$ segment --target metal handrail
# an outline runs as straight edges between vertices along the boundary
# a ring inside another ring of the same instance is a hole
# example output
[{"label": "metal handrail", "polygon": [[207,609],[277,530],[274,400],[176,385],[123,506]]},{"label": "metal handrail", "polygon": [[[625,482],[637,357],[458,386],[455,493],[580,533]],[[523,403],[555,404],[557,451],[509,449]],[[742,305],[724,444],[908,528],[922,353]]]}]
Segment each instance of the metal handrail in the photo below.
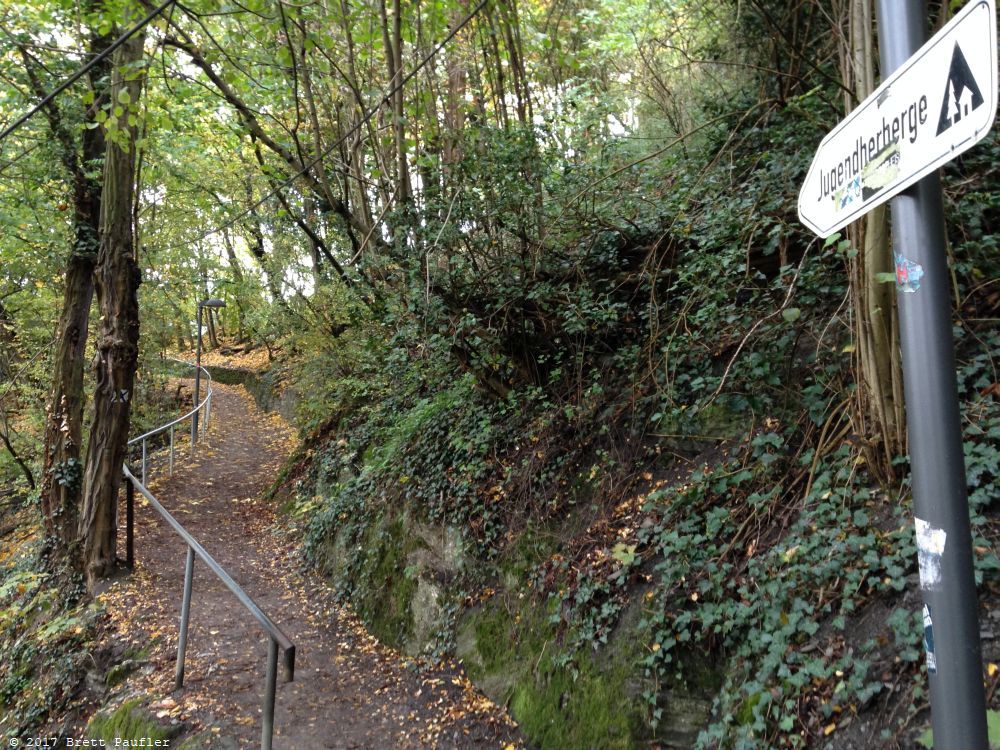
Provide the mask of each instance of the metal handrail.
[{"label": "metal handrail", "polygon": [[188,629],[193,581],[194,561],[196,554],[236,597],[239,602],[259,621],[269,637],[269,645],[263,711],[261,749],[272,750],[277,673],[278,648],[284,652],[284,682],[294,680],[295,645],[248,594],[182,525],[172,516],[146,487],[147,461],[147,439],[170,428],[170,470],[172,476],[174,453],[174,427],[205,408],[204,424],[207,431],[212,394],[211,377],[206,369],[201,367],[208,379],[207,393],[204,399],[189,412],[181,417],[130,440],[128,445],[142,441],[142,481],[135,476],[127,464],[122,465],[126,483],[126,557],[129,568],[134,565],[134,495],[136,488],[186,543],[187,553],[175,676],[175,690],[183,687]]},{"label": "metal handrail", "polygon": [[[170,433],[168,475],[172,477],[175,453],[174,427],[188,419],[193,419],[195,414],[204,409],[205,415],[202,421],[202,435],[206,437],[211,413],[211,403],[213,392],[211,375],[205,367],[197,366],[206,377],[206,394],[200,403],[194,406],[191,411],[171,421],[133,438],[127,442],[128,447],[141,441],[142,447],[142,454],[141,473],[143,486],[147,483],[148,456],[147,447],[148,439],[169,429]],[[197,367],[192,363],[174,358],[168,358],[172,361],[191,367]],[[195,445],[192,441],[191,451],[195,451]]]},{"label": "metal handrail", "polygon": [[[199,404],[186,414],[145,433],[129,440],[127,444],[131,445],[143,439],[151,437],[192,417],[194,413],[205,407],[212,397],[211,379],[211,375],[205,367],[200,367],[201,371],[208,380],[206,397]],[[175,360],[181,362],[181,360]]]}]

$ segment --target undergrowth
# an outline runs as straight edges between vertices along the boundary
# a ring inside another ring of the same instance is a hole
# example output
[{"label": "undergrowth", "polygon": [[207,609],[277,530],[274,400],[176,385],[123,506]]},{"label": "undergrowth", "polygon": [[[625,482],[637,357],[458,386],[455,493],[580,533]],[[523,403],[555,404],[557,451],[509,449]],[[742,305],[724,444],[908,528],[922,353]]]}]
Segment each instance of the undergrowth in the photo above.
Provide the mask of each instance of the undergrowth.
[{"label": "undergrowth", "polygon": [[[523,691],[559,684],[566,697],[506,693],[537,739],[549,732],[538,716],[565,711],[605,650],[616,654],[623,638],[641,637],[643,645],[619,680],[642,683],[643,727],[631,727],[628,742],[654,741],[665,732],[666,695],[686,685],[711,686],[715,705],[696,742],[701,748],[835,747],[856,716],[876,707],[882,712],[881,739],[887,745],[907,739],[927,717],[922,632],[914,591],[915,553],[906,456],[894,458],[895,482],[881,485],[853,413],[858,386],[848,281],[858,251],[839,235],[821,243],[799,229],[786,187],[801,180],[807,134],[798,109],[823,109],[814,90],[783,111],[747,105],[760,119],[731,118],[701,132],[702,147],[714,157],[707,166],[665,157],[658,173],[669,189],[639,172],[627,172],[582,214],[558,197],[576,194],[578,175],[569,169],[546,176],[556,228],[517,262],[477,275],[459,258],[433,289],[417,274],[409,309],[387,314],[369,336],[288,348],[322,353],[299,361],[301,381],[325,388],[302,407],[312,436],[293,507],[307,522],[306,555],[317,564],[338,555],[336,584],[374,622],[387,615],[397,639],[406,637],[405,605],[414,585],[404,519],[460,529],[467,558],[463,574],[448,582],[452,626],[494,595],[524,599],[545,616],[544,654],[524,646],[537,668],[523,679]],[[986,596],[1000,588],[995,488],[1000,468],[997,311],[993,184],[986,181],[949,196],[952,216],[959,372],[977,581]],[[955,168],[985,174],[998,147],[993,143]],[[529,158],[510,136],[496,147],[510,159]],[[647,188],[656,195],[649,203],[616,200]],[[494,213],[515,212],[499,194]],[[882,618],[876,633],[862,627],[875,614]]]},{"label": "undergrowth", "polygon": [[40,530],[34,508],[29,506],[4,517],[5,522],[12,523],[13,530],[8,529],[0,571],[0,729],[7,737],[24,737],[43,729],[58,733],[62,727],[49,723],[63,717],[74,699],[88,669],[94,666],[90,650],[100,622],[100,608],[84,599],[82,585],[76,587],[45,572],[40,559]]}]

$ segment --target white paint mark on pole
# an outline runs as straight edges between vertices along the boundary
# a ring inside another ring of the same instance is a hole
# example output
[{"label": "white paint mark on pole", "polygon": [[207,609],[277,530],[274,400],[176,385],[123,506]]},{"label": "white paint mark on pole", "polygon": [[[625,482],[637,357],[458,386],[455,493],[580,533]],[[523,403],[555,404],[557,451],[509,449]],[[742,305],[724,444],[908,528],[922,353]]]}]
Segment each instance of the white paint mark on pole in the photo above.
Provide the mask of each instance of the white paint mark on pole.
[{"label": "white paint mark on pole", "polygon": [[934,528],[926,521],[915,517],[916,542],[918,551],[919,574],[922,590],[939,590],[941,583],[941,560],[946,545],[947,533],[942,529]]}]

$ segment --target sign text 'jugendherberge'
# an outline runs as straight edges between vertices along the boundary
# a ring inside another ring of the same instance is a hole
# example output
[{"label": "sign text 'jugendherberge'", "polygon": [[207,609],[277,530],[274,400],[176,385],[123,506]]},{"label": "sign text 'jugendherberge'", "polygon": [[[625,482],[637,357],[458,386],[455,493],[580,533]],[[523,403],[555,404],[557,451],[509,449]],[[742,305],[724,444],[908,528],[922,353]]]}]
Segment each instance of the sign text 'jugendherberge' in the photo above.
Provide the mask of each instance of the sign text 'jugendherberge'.
[{"label": "sign text 'jugendherberge'", "polygon": [[798,197],[800,221],[821,236],[827,236],[893,196],[976,143],[990,130],[996,113],[997,91],[996,14],[994,0],[973,0],[822,140]]}]

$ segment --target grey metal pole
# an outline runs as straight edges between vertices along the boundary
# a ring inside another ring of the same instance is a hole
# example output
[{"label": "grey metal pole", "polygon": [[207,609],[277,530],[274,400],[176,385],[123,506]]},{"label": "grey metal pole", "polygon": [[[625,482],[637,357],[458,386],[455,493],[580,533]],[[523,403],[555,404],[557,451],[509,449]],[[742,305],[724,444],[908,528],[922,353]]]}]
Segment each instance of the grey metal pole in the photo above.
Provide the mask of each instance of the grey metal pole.
[{"label": "grey metal pole", "polygon": [[[897,272],[897,287],[912,484],[919,561],[935,750],[987,750],[987,726],[975,583],[957,386],[940,177],[935,171],[891,201],[893,248]],[[925,3],[908,0],[878,0],[879,44],[883,79],[903,63],[926,41]]]},{"label": "grey metal pole", "polygon": [[271,750],[272,745],[277,674],[278,644],[274,638],[269,638],[269,645],[267,671],[265,686],[265,694],[263,704],[262,738],[261,745],[262,750]]},{"label": "grey metal pole", "polygon": [[195,555],[194,549],[188,544],[181,614],[177,658],[175,674],[175,689],[180,689],[183,685],[186,649],[193,579],[193,570]]},{"label": "grey metal pole", "polygon": [[125,478],[126,490],[126,565],[128,569],[134,569],[134,499],[135,489],[131,479]]},{"label": "grey metal pole", "polygon": [[196,366],[193,405],[192,405],[195,410],[192,416],[191,438],[192,450],[197,443],[198,433],[199,413],[197,409],[199,403],[200,393],[201,352],[202,346],[202,304],[199,302],[197,306],[197,333],[196,356]]},{"label": "grey metal pole", "polygon": [[174,433],[174,426],[171,426],[170,431],[170,439],[169,462],[169,475],[171,478],[173,474],[174,462],[174,454],[175,450]]},{"label": "grey metal pole", "polygon": [[148,486],[147,477],[147,467],[148,463],[147,452],[147,441],[144,437],[141,444],[142,448],[142,460],[141,473],[143,486]]}]

